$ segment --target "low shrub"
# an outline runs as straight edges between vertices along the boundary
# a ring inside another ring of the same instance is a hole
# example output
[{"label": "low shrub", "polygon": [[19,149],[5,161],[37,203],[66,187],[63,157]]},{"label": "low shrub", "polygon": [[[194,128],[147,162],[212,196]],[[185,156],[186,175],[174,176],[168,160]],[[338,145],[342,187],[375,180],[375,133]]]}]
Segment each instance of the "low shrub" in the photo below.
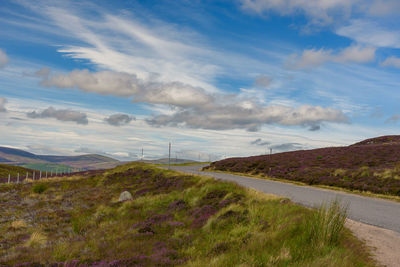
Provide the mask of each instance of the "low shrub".
[{"label": "low shrub", "polygon": [[40,194],[44,192],[48,189],[48,185],[43,183],[38,183],[40,184],[35,184],[32,189],[34,193]]}]

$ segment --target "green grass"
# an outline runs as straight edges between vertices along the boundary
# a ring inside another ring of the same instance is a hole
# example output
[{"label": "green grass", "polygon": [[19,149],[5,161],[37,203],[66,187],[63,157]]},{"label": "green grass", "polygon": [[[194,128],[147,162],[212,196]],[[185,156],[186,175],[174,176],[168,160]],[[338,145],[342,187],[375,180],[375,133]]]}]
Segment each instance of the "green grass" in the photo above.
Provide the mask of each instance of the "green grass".
[{"label": "green grass", "polygon": [[60,173],[61,171],[65,172],[68,170],[73,170],[73,167],[67,165],[52,163],[31,163],[27,164],[24,164],[23,167],[36,170],[42,171],[46,171],[55,173],[56,171]]},{"label": "green grass", "polygon": [[[0,222],[0,265],[12,265],[26,262],[45,264],[70,262],[76,260],[81,263],[103,262],[108,263],[112,261],[121,265],[168,266],[375,266],[363,244],[354,237],[343,225],[346,212],[336,201],[317,210],[311,210],[273,196],[243,188],[235,184],[198,176],[184,175],[171,171],[161,170],[149,165],[135,163],[117,167],[95,176],[48,180],[30,184],[0,185],[0,208],[2,215]],[[129,191],[133,197],[133,201],[117,202],[119,193]],[[38,194],[33,188],[46,184],[47,189]]]},{"label": "green grass", "polygon": [[40,194],[47,190],[48,188],[48,184],[44,183],[36,183],[38,184],[34,184],[32,190],[35,193]]},{"label": "green grass", "polygon": [[17,166],[12,165],[0,164],[0,178],[7,178],[9,174],[13,177],[17,176],[18,172],[21,175],[26,173],[27,172],[32,172],[32,170],[25,168]]}]

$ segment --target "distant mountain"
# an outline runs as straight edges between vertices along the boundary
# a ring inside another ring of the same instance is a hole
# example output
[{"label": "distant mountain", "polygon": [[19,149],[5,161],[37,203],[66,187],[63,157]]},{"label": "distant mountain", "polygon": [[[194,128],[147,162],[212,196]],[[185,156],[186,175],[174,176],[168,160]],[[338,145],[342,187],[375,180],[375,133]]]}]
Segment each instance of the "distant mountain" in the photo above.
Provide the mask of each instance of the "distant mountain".
[{"label": "distant mountain", "polygon": [[[140,162],[142,162],[154,164],[167,164],[169,163],[169,159],[167,158],[160,158],[162,159],[150,160],[140,160]],[[172,165],[180,164],[191,163],[196,163],[197,161],[185,159],[181,159],[171,158],[170,163]]]},{"label": "distant mountain", "polygon": [[29,166],[30,168],[47,170],[49,166],[54,169],[60,169],[70,167],[76,169],[82,169],[89,170],[111,168],[121,164],[121,162],[115,159],[108,157],[100,155],[94,154],[90,154],[75,156],[64,156],[42,155],[37,155],[23,150],[6,147],[0,147],[0,163],[12,165],[25,166]]}]

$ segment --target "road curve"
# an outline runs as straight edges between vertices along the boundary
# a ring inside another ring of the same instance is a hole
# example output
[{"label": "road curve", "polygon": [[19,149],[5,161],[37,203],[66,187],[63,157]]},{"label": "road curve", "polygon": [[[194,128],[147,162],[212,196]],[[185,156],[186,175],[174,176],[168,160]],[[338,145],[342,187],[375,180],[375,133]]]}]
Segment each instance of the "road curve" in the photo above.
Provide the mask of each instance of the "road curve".
[{"label": "road curve", "polygon": [[391,230],[400,233],[400,203],[388,200],[361,196],[353,194],[306,186],[302,186],[286,183],[268,180],[259,179],[230,174],[211,172],[203,172],[198,170],[207,165],[193,165],[189,166],[171,166],[170,169],[182,172],[214,177],[215,178],[235,182],[243,186],[267,193],[273,194],[286,197],[299,204],[310,207],[314,207],[331,201],[337,198],[342,202],[349,205],[348,218],[357,221]]}]

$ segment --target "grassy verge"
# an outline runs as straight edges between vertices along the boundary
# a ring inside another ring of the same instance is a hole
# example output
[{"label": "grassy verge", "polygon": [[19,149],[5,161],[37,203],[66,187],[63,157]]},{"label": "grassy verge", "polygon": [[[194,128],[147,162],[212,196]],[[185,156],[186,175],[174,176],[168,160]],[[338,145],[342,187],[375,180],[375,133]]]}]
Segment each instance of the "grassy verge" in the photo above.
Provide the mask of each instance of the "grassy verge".
[{"label": "grassy verge", "polygon": [[[95,175],[35,182],[31,184],[0,185],[0,264],[13,265],[23,263],[45,265],[60,263],[111,266],[276,266],[375,266],[363,244],[355,238],[343,225],[346,212],[336,204],[314,211],[273,196],[246,189],[235,184],[198,176],[186,175],[159,169],[145,164],[135,163],[117,167]],[[122,191],[131,192],[132,200],[119,203],[118,199]]]},{"label": "grassy verge", "polygon": [[[188,163],[184,163],[176,164],[171,163],[170,167],[177,166],[190,166],[202,164],[209,164],[212,162],[192,162]],[[170,165],[166,164],[152,164],[160,167],[167,167]]]},{"label": "grassy verge", "polygon": [[352,190],[340,187],[316,184],[310,185],[302,182],[271,177],[263,175],[247,173],[238,172],[224,171],[208,169],[204,169],[203,171],[210,172],[224,173],[236,175],[240,176],[244,176],[252,178],[268,180],[275,181],[292,184],[296,185],[314,187],[331,190],[339,191],[348,193],[355,194],[362,196],[369,197],[379,198],[393,201],[400,202],[400,196],[388,195],[383,194],[379,194],[367,191]]}]

